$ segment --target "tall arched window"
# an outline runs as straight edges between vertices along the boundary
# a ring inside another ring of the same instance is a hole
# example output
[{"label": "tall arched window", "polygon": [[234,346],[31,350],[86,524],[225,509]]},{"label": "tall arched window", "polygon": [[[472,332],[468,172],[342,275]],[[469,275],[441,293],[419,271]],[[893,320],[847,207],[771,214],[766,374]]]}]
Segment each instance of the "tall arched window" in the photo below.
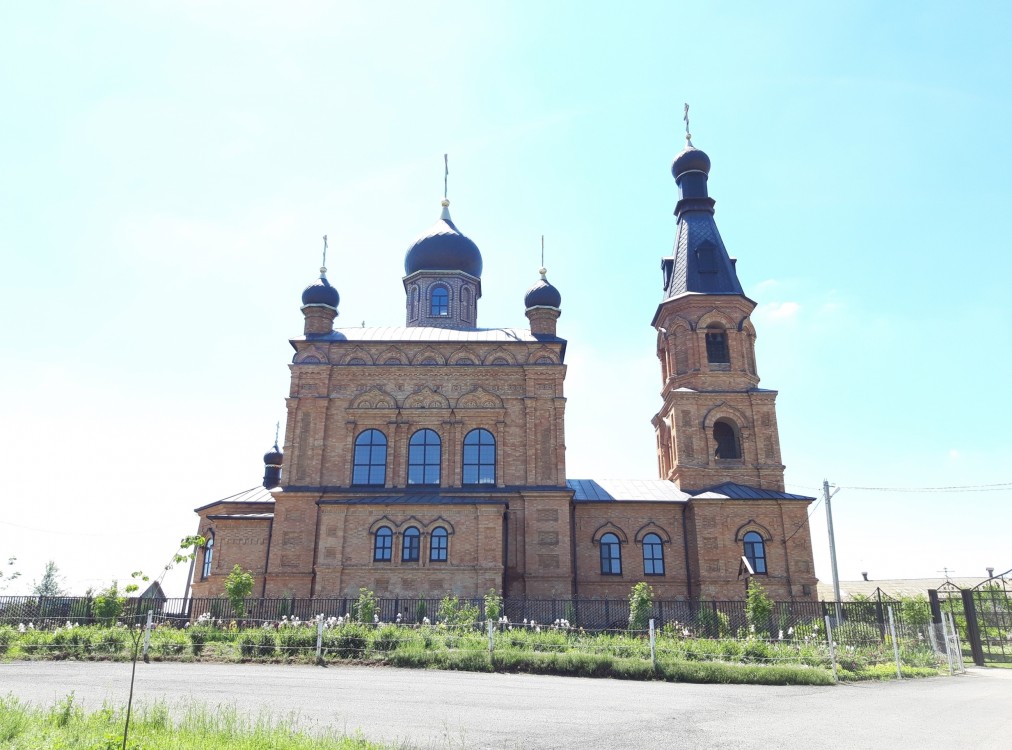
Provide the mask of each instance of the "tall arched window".
[{"label": "tall arched window", "polygon": [[392,558],[393,536],[392,530],[386,526],[382,526],[375,531],[374,546],[374,555],[373,560],[376,562],[390,562]]},{"label": "tall arched window", "polygon": [[658,575],[662,576],[665,574],[664,565],[663,546],[661,538],[657,534],[651,533],[643,536],[643,553],[644,575]]},{"label": "tall arched window", "polygon": [[437,286],[431,289],[430,300],[430,315],[434,317],[445,317],[449,315],[449,294],[447,288],[442,286]]},{"label": "tall arched window", "polygon": [[484,429],[474,429],[467,433],[463,442],[462,483],[466,485],[481,484],[487,484],[494,485],[496,480],[496,442],[492,433]]},{"label": "tall arched window", "polygon": [[737,434],[733,426],[725,421],[721,420],[714,423],[713,433],[713,437],[716,444],[716,448],[714,454],[715,458],[722,459],[741,459],[741,452]]},{"label": "tall arched window", "polygon": [[713,364],[729,364],[730,362],[726,330],[718,324],[709,324],[706,329],[706,340],[707,362]]},{"label": "tall arched window", "polygon": [[410,526],[403,532],[402,545],[402,562],[415,562],[419,561],[420,555],[420,533],[418,527]]},{"label": "tall arched window", "polygon": [[385,482],[385,477],[387,454],[387,440],[383,432],[375,429],[368,429],[359,434],[355,441],[352,485],[374,485],[383,486]]},{"label": "tall arched window", "polygon": [[430,535],[430,553],[429,560],[433,562],[446,562],[448,555],[448,531],[442,526],[434,528]]},{"label": "tall arched window", "polygon": [[209,532],[207,538],[204,548],[204,555],[201,576],[202,580],[208,578],[211,574],[213,558],[214,536],[214,532]]},{"label": "tall arched window", "polygon": [[621,575],[621,546],[618,537],[612,533],[607,533],[602,536],[600,541],[601,573],[605,575]]},{"label": "tall arched window", "polygon": [[440,479],[441,443],[439,435],[431,429],[422,429],[415,432],[410,438],[408,454],[408,475],[407,480],[409,485],[439,485]]},{"label": "tall arched window", "polygon": [[744,554],[755,574],[767,574],[765,548],[764,542],[760,534],[754,531],[750,531],[745,534],[743,538],[744,546]]}]

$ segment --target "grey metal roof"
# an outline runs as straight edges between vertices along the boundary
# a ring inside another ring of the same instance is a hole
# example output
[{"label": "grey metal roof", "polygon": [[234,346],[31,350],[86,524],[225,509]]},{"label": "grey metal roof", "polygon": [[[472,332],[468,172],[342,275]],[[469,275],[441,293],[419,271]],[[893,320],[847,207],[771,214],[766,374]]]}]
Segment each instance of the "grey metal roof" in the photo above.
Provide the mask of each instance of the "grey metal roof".
[{"label": "grey metal roof", "polygon": [[573,502],[604,502],[627,501],[672,502],[685,502],[690,496],[682,491],[672,482],[660,479],[640,480],[605,479],[596,480],[588,479],[567,479],[567,486],[574,491]]},{"label": "grey metal roof", "polygon": [[297,337],[293,340],[332,341],[437,342],[483,342],[494,343],[517,342],[527,343],[550,342],[566,343],[565,339],[554,336],[536,335],[525,329],[503,328],[481,328],[453,329],[419,326],[386,326],[377,327],[339,328],[330,333]]},{"label": "grey metal roof", "polygon": [[370,496],[352,498],[334,499],[323,498],[318,503],[323,504],[364,505],[432,505],[455,504],[471,505],[478,504],[506,504],[509,500],[505,498],[500,499],[481,497],[448,496],[437,493]]},{"label": "grey metal roof", "polygon": [[763,489],[732,482],[726,482],[696,491],[689,491],[694,499],[733,499],[756,500],[770,499],[789,500],[801,500],[810,501],[816,498],[768,489]]},{"label": "grey metal roof", "polygon": [[722,241],[712,214],[708,212],[687,212],[680,217],[672,258],[664,260],[672,264],[671,275],[663,298],[668,299],[690,293],[745,295],[737,276],[735,268]]},{"label": "grey metal roof", "polygon": [[274,513],[242,513],[234,514],[224,513],[222,514],[213,514],[208,516],[209,519],[216,520],[268,520],[273,519]]},{"label": "grey metal roof", "polygon": [[242,491],[237,493],[203,505],[195,509],[195,513],[221,503],[248,503],[252,504],[269,503],[274,503],[274,498],[261,484],[256,487]]}]

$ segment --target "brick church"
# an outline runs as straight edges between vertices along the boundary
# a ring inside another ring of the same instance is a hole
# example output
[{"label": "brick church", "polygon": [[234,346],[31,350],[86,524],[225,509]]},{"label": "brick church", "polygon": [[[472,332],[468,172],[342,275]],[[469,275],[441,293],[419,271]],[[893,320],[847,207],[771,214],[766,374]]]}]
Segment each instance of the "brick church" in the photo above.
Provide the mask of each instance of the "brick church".
[{"label": "brick church", "polygon": [[325,272],[302,293],[303,335],[294,339],[283,451],[276,445],[265,457],[264,489],[197,508],[200,533],[208,540],[195,565],[191,592],[197,597],[222,594],[224,577],[236,563],[255,574],[255,595],[321,597],[354,596],[364,586],[383,596],[479,596],[492,588],[511,598],[626,598],[634,582],[649,581],[658,599],[742,599],[745,575],[757,575],[774,600],[814,599],[817,587],[806,511],[813,498],[786,493],[775,409],[776,391],[759,388],[750,315],[756,304],[745,295],[717,229],[707,187],[710,159],[690,142],[671,165],[679,194],[674,252],[661,260],[664,292],[653,317],[661,378],[660,405],[652,420],[656,433],[659,478],[636,480],[574,479],[567,476],[565,438],[566,340],[558,335],[562,296],[544,272],[523,298],[529,328],[479,327],[478,304],[482,294],[482,259],[478,246],[455,226],[444,199],[440,218],[409,247],[405,259],[405,322],[400,326],[335,328],[340,296]]}]

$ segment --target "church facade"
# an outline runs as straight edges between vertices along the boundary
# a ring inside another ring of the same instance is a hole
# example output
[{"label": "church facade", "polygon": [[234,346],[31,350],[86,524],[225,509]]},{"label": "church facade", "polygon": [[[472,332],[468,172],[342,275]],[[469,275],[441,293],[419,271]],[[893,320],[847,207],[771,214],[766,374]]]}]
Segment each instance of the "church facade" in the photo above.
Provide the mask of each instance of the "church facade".
[{"label": "church facade", "polygon": [[265,456],[264,491],[198,507],[199,532],[209,541],[196,560],[192,595],[217,596],[234,564],[253,572],[259,596],[354,597],[361,586],[387,597],[479,596],[491,588],[510,598],[625,598],[634,582],[648,581],[659,599],[742,599],[745,576],[757,575],[774,600],[813,599],[817,596],[807,512],[813,498],[785,493],[773,391],[759,388],[750,314],[756,304],[745,295],[713,220],[714,202],[708,195],[709,158],[690,144],[672,163],[679,194],[675,248],[661,263],[665,290],[654,317],[662,385],[660,409],[654,417],[659,477],[639,480],[571,479],[566,472],[565,421],[566,340],[557,336],[562,294],[542,275],[525,295],[527,329],[478,327],[482,261],[478,247],[455,227],[445,199],[439,221],[412,244],[405,257],[405,318],[402,327],[334,328],[340,300],[324,269],[302,295],[304,334],[294,340],[283,452],[277,445]]}]

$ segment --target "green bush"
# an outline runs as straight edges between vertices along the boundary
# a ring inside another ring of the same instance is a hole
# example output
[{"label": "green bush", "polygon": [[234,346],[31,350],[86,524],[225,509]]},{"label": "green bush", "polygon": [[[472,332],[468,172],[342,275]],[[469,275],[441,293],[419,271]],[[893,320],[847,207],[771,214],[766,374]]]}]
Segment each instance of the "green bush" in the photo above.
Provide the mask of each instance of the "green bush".
[{"label": "green bush", "polygon": [[92,642],[94,651],[99,654],[112,655],[121,653],[126,648],[127,638],[127,633],[125,629],[121,628],[96,628],[92,638]]},{"label": "green bush", "polygon": [[395,650],[399,645],[404,628],[394,625],[387,625],[373,630],[371,646],[373,650],[379,652],[387,652]]},{"label": "green bush", "polygon": [[5,625],[0,625],[0,657],[6,654],[10,647],[17,639],[18,633],[14,627]]},{"label": "green bush", "polygon": [[696,627],[699,636],[707,638],[726,638],[730,633],[730,627],[728,615],[705,606],[698,611],[696,618]]},{"label": "green bush", "polygon": [[479,608],[453,595],[447,595],[440,602],[437,617],[438,621],[448,627],[472,627],[478,621],[479,613]]},{"label": "green bush", "polygon": [[118,587],[118,582],[114,580],[108,587],[97,594],[92,605],[92,612],[98,622],[105,625],[112,625],[122,615],[126,601],[125,597],[121,596]]},{"label": "green bush", "polygon": [[368,631],[360,624],[346,624],[329,630],[325,630],[323,636],[323,647],[326,654],[345,659],[363,658],[368,644]]},{"label": "green bush", "polygon": [[644,582],[639,582],[633,586],[629,595],[629,605],[630,609],[629,620],[629,629],[641,631],[647,630],[652,615],[654,594],[651,586]]},{"label": "green bush", "polygon": [[186,652],[188,647],[192,648],[192,641],[184,632],[172,627],[157,627],[151,632],[150,651],[156,655],[164,657],[178,656]]},{"label": "green bush", "polygon": [[281,627],[277,632],[278,646],[283,657],[293,657],[303,654],[311,653],[315,654],[317,631],[315,627]]}]

